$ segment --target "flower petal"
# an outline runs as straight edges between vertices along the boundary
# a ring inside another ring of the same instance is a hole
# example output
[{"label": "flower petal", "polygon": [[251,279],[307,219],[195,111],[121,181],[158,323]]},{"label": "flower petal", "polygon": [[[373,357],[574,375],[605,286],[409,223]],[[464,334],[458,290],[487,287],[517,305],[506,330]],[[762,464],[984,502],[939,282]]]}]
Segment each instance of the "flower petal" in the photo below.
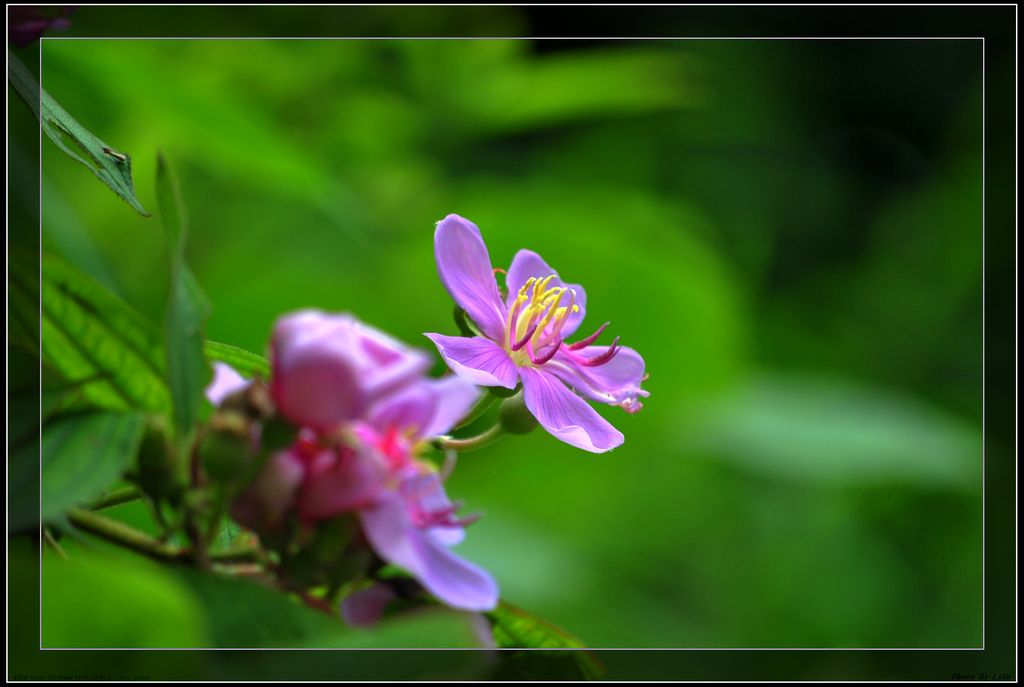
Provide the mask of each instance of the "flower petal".
[{"label": "flower petal", "polygon": [[397,597],[392,589],[380,583],[375,583],[371,586],[351,594],[342,601],[341,610],[344,620],[350,625],[355,627],[368,628],[374,626],[382,617],[388,605]]},{"label": "flower petal", "polygon": [[565,386],[558,378],[542,369],[523,368],[521,372],[526,406],[548,432],[563,442],[594,453],[601,453],[617,447],[623,443],[624,437],[581,398]]},{"label": "flower petal", "polygon": [[568,351],[562,348],[549,363],[545,364],[544,369],[554,374],[580,394],[594,401],[621,406],[632,413],[643,407],[637,398],[650,396],[648,391],[640,389],[645,372],[644,359],[632,348],[620,346],[614,357],[606,363],[592,367],[579,364],[580,359],[594,359],[608,351],[608,346],[590,346],[578,351]]},{"label": "flower petal", "polygon": [[430,423],[424,427],[421,436],[426,437],[436,436],[447,432],[463,418],[481,396],[480,391],[474,384],[459,376],[453,375],[438,380],[429,382],[436,395],[437,403],[436,411]]},{"label": "flower petal", "polygon": [[454,337],[428,332],[427,337],[434,342],[449,368],[462,378],[481,386],[499,386],[514,390],[518,379],[518,369],[506,352],[497,343],[482,337]]},{"label": "flower petal", "polygon": [[[517,252],[510,266],[506,279],[506,285],[508,292],[506,298],[507,307],[510,308],[520,289],[530,277],[541,279],[554,275],[554,279],[549,283],[549,287],[563,287],[574,290],[576,294],[574,304],[578,306],[578,312],[569,315],[560,335],[566,339],[575,332],[584,319],[586,311],[586,293],[581,285],[564,283],[553,269],[535,252],[524,249]],[[568,303],[567,296],[563,301],[563,305]]]},{"label": "flower petal", "polygon": [[263,467],[260,473],[239,497],[235,499],[231,506],[232,517],[238,522],[249,528],[259,532],[272,531],[278,528],[287,510],[291,507],[294,497],[305,475],[305,468],[301,459],[292,449],[274,453]]},{"label": "flower petal", "polygon": [[381,433],[385,433],[392,429],[404,432],[411,430],[418,436],[422,435],[421,431],[430,424],[437,410],[438,403],[437,394],[428,382],[424,380],[411,385],[383,399],[373,406],[367,414],[367,423]]},{"label": "flower petal", "polygon": [[[412,512],[419,513],[421,517],[428,518],[431,513],[451,511],[453,505],[445,492],[441,478],[437,473],[425,473],[408,480],[403,486],[403,494],[407,507],[411,507]],[[465,537],[465,528],[460,525],[436,525],[425,529],[428,534],[447,547],[452,547],[462,542]]]},{"label": "flower petal", "polygon": [[375,508],[361,511],[360,516],[364,532],[377,554],[387,561],[406,569],[431,593],[444,603],[455,608],[473,611],[491,610],[497,605],[499,594],[497,584],[487,572],[450,552],[448,548],[425,532],[412,525],[401,498],[393,493],[381,500]]},{"label": "flower petal", "polygon": [[347,314],[329,314],[314,310],[305,310],[286,315],[276,322],[271,346],[272,362],[271,394],[281,413],[294,423],[323,432],[333,430],[341,423],[361,416],[373,402],[410,382],[430,366],[430,358],[422,351],[414,349]]},{"label": "flower petal", "polygon": [[244,388],[249,383],[234,368],[222,362],[215,362],[213,366],[213,379],[205,390],[206,398],[215,406],[219,406],[226,397]]},{"label": "flower petal", "polygon": [[365,447],[357,452],[347,447],[339,447],[333,450],[322,451],[309,463],[307,475],[299,497],[298,508],[300,516],[304,521],[317,521],[370,506],[379,498],[388,478],[387,468],[370,447]]},{"label": "flower petal", "polygon": [[433,437],[448,431],[457,421],[461,419],[480,396],[479,388],[456,374],[439,380],[425,379],[409,386],[381,400],[371,408],[368,414],[368,423],[382,433],[389,429],[412,430],[413,438]]},{"label": "flower petal", "polygon": [[504,305],[500,297],[487,248],[476,225],[458,215],[450,214],[438,224],[435,233],[435,258],[439,277],[454,301],[464,309],[484,334],[496,341],[502,338],[505,314]]}]

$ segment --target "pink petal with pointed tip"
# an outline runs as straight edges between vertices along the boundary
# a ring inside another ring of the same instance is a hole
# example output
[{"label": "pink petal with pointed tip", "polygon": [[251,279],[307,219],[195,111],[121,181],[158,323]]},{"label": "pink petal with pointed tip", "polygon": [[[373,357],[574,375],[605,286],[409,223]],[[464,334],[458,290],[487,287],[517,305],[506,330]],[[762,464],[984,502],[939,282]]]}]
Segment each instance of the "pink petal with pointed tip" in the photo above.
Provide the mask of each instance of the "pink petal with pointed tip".
[{"label": "pink petal with pointed tip", "polygon": [[624,440],[623,435],[598,414],[588,403],[569,389],[558,378],[542,369],[522,368],[521,373],[523,383],[525,404],[544,429],[561,441],[593,453],[602,453],[620,446]]},{"label": "pink petal with pointed tip", "polygon": [[455,608],[472,611],[492,610],[497,604],[499,596],[497,584],[487,572],[475,565],[456,556],[442,543],[411,524],[404,504],[397,494],[393,493],[381,500],[376,508],[361,511],[360,516],[364,532],[374,549],[383,559],[408,571],[432,594],[444,603]]},{"label": "pink petal with pointed tip", "polygon": [[518,379],[518,369],[506,352],[495,342],[482,337],[455,337],[432,333],[426,335],[436,345],[439,352],[453,372],[474,384],[482,386],[499,386],[514,390]]},{"label": "pink petal with pointed tip", "polygon": [[470,317],[484,334],[496,340],[500,340],[504,328],[505,308],[499,293],[488,251],[477,226],[459,215],[451,214],[438,223],[435,233],[435,257],[438,275],[451,297]]}]

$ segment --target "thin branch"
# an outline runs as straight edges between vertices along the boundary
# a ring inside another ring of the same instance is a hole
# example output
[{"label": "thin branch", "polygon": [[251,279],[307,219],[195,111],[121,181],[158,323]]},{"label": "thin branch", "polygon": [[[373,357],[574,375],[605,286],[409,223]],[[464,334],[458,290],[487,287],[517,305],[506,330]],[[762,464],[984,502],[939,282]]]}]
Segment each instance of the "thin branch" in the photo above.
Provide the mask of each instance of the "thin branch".
[{"label": "thin branch", "polygon": [[100,515],[84,509],[76,508],[68,512],[69,521],[78,528],[113,543],[136,551],[146,556],[160,560],[179,560],[188,555],[188,552],[166,544],[117,520]]}]

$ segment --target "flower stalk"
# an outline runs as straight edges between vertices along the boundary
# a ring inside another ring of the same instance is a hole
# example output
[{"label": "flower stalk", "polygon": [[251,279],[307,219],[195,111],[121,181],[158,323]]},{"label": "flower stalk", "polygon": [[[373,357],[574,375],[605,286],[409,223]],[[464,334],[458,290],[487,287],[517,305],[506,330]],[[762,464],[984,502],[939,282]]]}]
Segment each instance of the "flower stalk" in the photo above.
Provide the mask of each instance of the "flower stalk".
[{"label": "flower stalk", "polygon": [[498,396],[489,393],[482,395],[480,399],[452,429],[457,430],[467,426],[478,419],[491,408],[498,399]]},{"label": "flower stalk", "polygon": [[500,425],[495,425],[478,435],[471,437],[459,439],[448,437],[438,437],[434,443],[435,447],[442,450],[450,450],[460,452],[465,452],[477,450],[485,447],[493,443],[506,432]]}]

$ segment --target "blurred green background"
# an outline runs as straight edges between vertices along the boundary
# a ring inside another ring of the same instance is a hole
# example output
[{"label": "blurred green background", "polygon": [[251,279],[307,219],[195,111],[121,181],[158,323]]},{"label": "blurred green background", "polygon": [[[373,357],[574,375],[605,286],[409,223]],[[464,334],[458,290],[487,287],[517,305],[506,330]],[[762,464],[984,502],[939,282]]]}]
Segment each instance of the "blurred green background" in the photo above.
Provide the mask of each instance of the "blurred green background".
[{"label": "blurred green background", "polygon": [[[505,598],[575,633],[593,647],[961,647],[981,644],[981,48],[973,41],[175,41],[46,39],[42,46],[42,85],[80,122],[133,159],[138,197],[152,211],[156,152],[167,153],[178,171],[190,217],[189,261],[214,306],[208,337],[262,352],[275,317],[302,306],[346,311],[427,349],[426,331],[454,332],[450,301],[436,277],[432,253],[433,223],[453,211],[480,225],[496,265],[507,265],[517,248],[530,247],[588,291],[589,329],[603,322],[646,357],[651,397],[641,414],[604,413],[627,437],[624,447],[600,457],[582,453],[539,431],[463,457],[448,492],[484,514],[459,550],[497,575]],[[166,263],[159,221],[139,217],[77,164],[43,142],[42,216],[44,248],[63,254],[159,322],[166,294]]]}]

